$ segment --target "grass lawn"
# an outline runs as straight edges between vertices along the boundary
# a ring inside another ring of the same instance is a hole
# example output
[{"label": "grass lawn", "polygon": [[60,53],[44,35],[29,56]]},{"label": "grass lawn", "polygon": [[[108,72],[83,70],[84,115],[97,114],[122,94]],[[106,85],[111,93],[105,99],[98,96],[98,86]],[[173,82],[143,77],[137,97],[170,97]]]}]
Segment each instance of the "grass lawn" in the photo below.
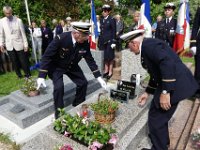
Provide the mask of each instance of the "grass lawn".
[{"label": "grass lawn", "polygon": [[1,145],[0,149],[5,150],[20,150],[20,146],[18,145],[14,142],[10,140],[9,135],[8,135],[1,133],[0,134],[0,147]]},{"label": "grass lawn", "polygon": [[[16,90],[19,90],[24,82],[25,81],[22,77],[22,79],[18,79],[16,74],[14,73],[16,72],[7,72],[9,73],[1,74],[0,77],[0,96],[3,96],[8,95],[12,92]],[[33,78],[37,78],[38,72],[37,70],[31,72]]]}]

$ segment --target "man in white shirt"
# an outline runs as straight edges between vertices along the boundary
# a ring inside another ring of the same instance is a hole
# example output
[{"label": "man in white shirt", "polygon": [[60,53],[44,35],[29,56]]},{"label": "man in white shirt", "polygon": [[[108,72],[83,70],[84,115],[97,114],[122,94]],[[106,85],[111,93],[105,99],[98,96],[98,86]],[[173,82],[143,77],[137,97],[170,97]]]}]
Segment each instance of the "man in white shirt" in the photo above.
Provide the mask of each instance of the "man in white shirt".
[{"label": "man in white shirt", "polygon": [[25,77],[29,77],[30,76],[30,72],[28,60],[26,56],[26,54],[28,51],[28,44],[26,36],[24,29],[24,26],[21,19],[18,18],[13,16],[12,13],[12,8],[9,6],[5,6],[4,5],[3,10],[5,17],[1,19],[0,36],[0,50],[3,52],[7,51],[11,59],[13,66],[18,77],[21,78],[22,76],[20,69],[21,66],[25,74]]}]

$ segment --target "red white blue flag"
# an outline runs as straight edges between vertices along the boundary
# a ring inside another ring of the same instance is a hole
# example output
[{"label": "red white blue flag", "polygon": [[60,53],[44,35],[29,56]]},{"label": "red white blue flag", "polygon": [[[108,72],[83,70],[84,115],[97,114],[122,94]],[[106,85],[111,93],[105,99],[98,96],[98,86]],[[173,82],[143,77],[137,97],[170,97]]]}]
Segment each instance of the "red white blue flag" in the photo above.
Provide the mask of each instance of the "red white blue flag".
[{"label": "red white blue flag", "polygon": [[150,10],[150,0],[142,0],[142,3],[140,11],[140,16],[139,25],[139,29],[145,29],[145,37],[152,37],[151,21]]},{"label": "red white blue flag", "polygon": [[97,47],[96,40],[98,36],[98,30],[97,21],[95,9],[94,0],[91,0],[91,30],[90,45],[90,49],[95,50],[96,50],[96,45]]},{"label": "red white blue flag", "polygon": [[177,26],[176,30],[174,43],[173,48],[177,54],[182,55],[185,51],[189,50],[190,44],[190,30],[189,19],[190,21],[189,12],[189,4],[188,0],[181,0],[180,3],[179,11],[178,13]]}]

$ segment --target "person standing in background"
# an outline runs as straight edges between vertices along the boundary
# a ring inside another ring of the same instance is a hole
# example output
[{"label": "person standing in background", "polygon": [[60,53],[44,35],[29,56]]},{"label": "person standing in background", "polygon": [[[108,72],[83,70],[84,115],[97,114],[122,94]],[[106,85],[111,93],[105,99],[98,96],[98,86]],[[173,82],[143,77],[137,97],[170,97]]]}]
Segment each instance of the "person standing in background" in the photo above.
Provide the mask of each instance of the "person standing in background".
[{"label": "person standing in background", "polygon": [[120,38],[120,37],[123,33],[124,28],[124,24],[122,20],[121,21],[121,17],[118,13],[115,17],[116,21],[116,49],[119,51],[123,50],[122,49],[122,42]]},{"label": "person standing in background", "polygon": [[175,32],[177,24],[177,20],[173,18],[175,8],[176,8],[174,4],[172,3],[166,3],[166,5],[164,7],[164,11],[166,18],[159,22],[158,21],[157,28],[155,34],[155,38],[156,38],[160,39],[164,41],[171,47],[173,47],[174,40],[175,36]]},{"label": "person standing in background", "polygon": [[9,6],[5,6],[4,5],[3,10],[5,17],[1,19],[0,34],[0,46],[1,52],[5,53],[9,52],[8,53],[12,62],[12,64],[19,79],[23,77],[20,70],[22,66],[22,68],[25,74],[25,78],[29,78],[31,75],[29,67],[29,62],[27,56],[26,58],[28,51],[28,44],[24,28],[24,26],[21,19],[13,16],[12,13],[12,8]]},{"label": "person standing in background", "polygon": [[48,46],[53,39],[53,34],[52,30],[48,27],[47,28],[46,21],[45,20],[41,20],[41,24],[42,38],[42,53],[43,55],[45,51]]},{"label": "person standing in background", "polygon": [[[37,27],[36,23],[37,22],[33,21],[31,23],[32,26],[29,28],[32,33],[33,37],[32,46],[32,55],[33,59],[35,57],[34,54],[34,50],[35,48],[36,57],[39,62],[40,62],[42,55],[42,33],[41,28]],[[38,52],[38,56],[37,54]]]},{"label": "person standing in background", "polygon": [[53,34],[53,38],[55,38],[55,37],[63,32],[62,26],[59,24],[61,23],[57,23],[59,22],[55,19],[53,19],[52,23],[54,27],[53,32],[52,30]]},{"label": "person standing in background", "polygon": [[113,71],[113,66],[115,54],[114,53],[114,49],[116,46],[116,23],[115,19],[111,16],[110,17],[111,7],[110,5],[103,5],[102,9],[103,13],[102,11],[103,16],[100,21],[100,28],[101,30],[99,38],[99,44],[102,49],[99,49],[104,51],[104,72],[103,77],[109,79],[112,77]]},{"label": "person standing in background", "polygon": [[139,11],[135,11],[133,14],[133,23],[128,29],[128,31],[133,31],[137,29],[138,29],[138,25],[140,17],[140,12]]},{"label": "person standing in background", "polygon": [[66,31],[72,31],[73,27],[72,29],[71,23],[71,19],[72,21],[71,17],[67,17],[66,20]]},{"label": "person standing in background", "polygon": [[160,15],[158,15],[156,19],[156,22],[153,23],[152,28],[152,37],[155,38],[155,34],[157,27],[158,22],[162,21],[162,16]]}]

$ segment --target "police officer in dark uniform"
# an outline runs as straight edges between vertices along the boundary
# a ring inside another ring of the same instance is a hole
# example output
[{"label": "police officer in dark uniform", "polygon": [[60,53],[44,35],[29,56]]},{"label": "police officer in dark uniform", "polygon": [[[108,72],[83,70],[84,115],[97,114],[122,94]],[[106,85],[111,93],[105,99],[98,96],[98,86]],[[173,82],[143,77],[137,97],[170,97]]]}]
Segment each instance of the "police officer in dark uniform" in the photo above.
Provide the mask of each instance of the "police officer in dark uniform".
[{"label": "police officer in dark uniform", "polygon": [[[124,40],[128,41],[128,45],[131,51],[135,53],[136,55],[141,53],[141,62],[143,67],[147,69],[147,70],[150,75],[150,79],[147,87],[145,92],[138,98],[139,105],[143,106],[146,102],[148,100],[149,94],[153,94],[153,98],[151,104],[148,117],[149,134],[152,144],[151,150],[168,150],[168,145],[170,142],[169,137],[168,126],[168,122],[174,113],[176,109],[179,102],[180,101],[191,96],[195,93],[198,88],[198,85],[189,69],[184,65],[177,54],[173,51],[171,47],[167,45],[164,41],[157,39],[150,38],[144,39],[144,30],[136,30],[125,34],[120,37]],[[143,148],[143,150],[147,150],[149,149]]]},{"label": "police officer in dark uniform", "polygon": [[38,90],[42,84],[46,88],[45,79],[47,75],[52,79],[54,87],[53,93],[55,110],[55,118],[58,118],[59,116],[58,108],[64,108],[63,95],[64,97],[64,90],[63,75],[66,75],[77,85],[75,99],[71,105],[76,106],[85,101],[87,86],[88,83],[81,69],[78,64],[83,57],[85,59],[95,78],[97,78],[103,88],[104,87],[106,90],[106,84],[104,80],[100,77],[101,75],[95,62],[90,51],[90,46],[88,40],[88,36],[90,24],[81,22],[72,22],[73,29],[74,30],[70,32],[66,32],[56,36],[56,37],[50,44],[47,48],[42,58],[41,65],[39,72],[39,77],[37,80]]},{"label": "police officer in dark uniform", "polygon": [[176,8],[174,4],[172,3],[167,3],[164,7],[166,19],[161,20],[163,21],[158,22],[157,27],[155,34],[155,38],[156,38],[160,39],[164,41],[171,47],[173,47],[174,38],[175,36],[175,32],[177,24],[177,20],[173,18],[175,8]]},{"label": "police officer in dark uniform", "polygon": [[116,21],[113,17],[109,15],[111,11],[111,6],[109,5],[103,5],[102,9],[103,11],[103,18],[100,19],[100,28],[101,30],[99,38],[99,42],[100,46],[104,52],[104,65],[105,63],[104,71],[104,75],[102,75],[108,79],[110,79],[113,73],[113,65],[114,61],[113,61],[115,56],[114,51],[115,46],[116,48]]},{"label": "police officer in dark uniform", "polygon": [[[200,86],[200,35],[199,31],[200,27],[200,7],[199,7],[196,12],[195,18],[194,19],[192,31],[191,38],[191,44],[190,46],[192,51],[195,55],[194,54],[195,62],[195,67],[194,76],[197,81],[199,85],[199,88]],[[198,89],[196,96],[196,97],[200,98],[200,88]]]}]

